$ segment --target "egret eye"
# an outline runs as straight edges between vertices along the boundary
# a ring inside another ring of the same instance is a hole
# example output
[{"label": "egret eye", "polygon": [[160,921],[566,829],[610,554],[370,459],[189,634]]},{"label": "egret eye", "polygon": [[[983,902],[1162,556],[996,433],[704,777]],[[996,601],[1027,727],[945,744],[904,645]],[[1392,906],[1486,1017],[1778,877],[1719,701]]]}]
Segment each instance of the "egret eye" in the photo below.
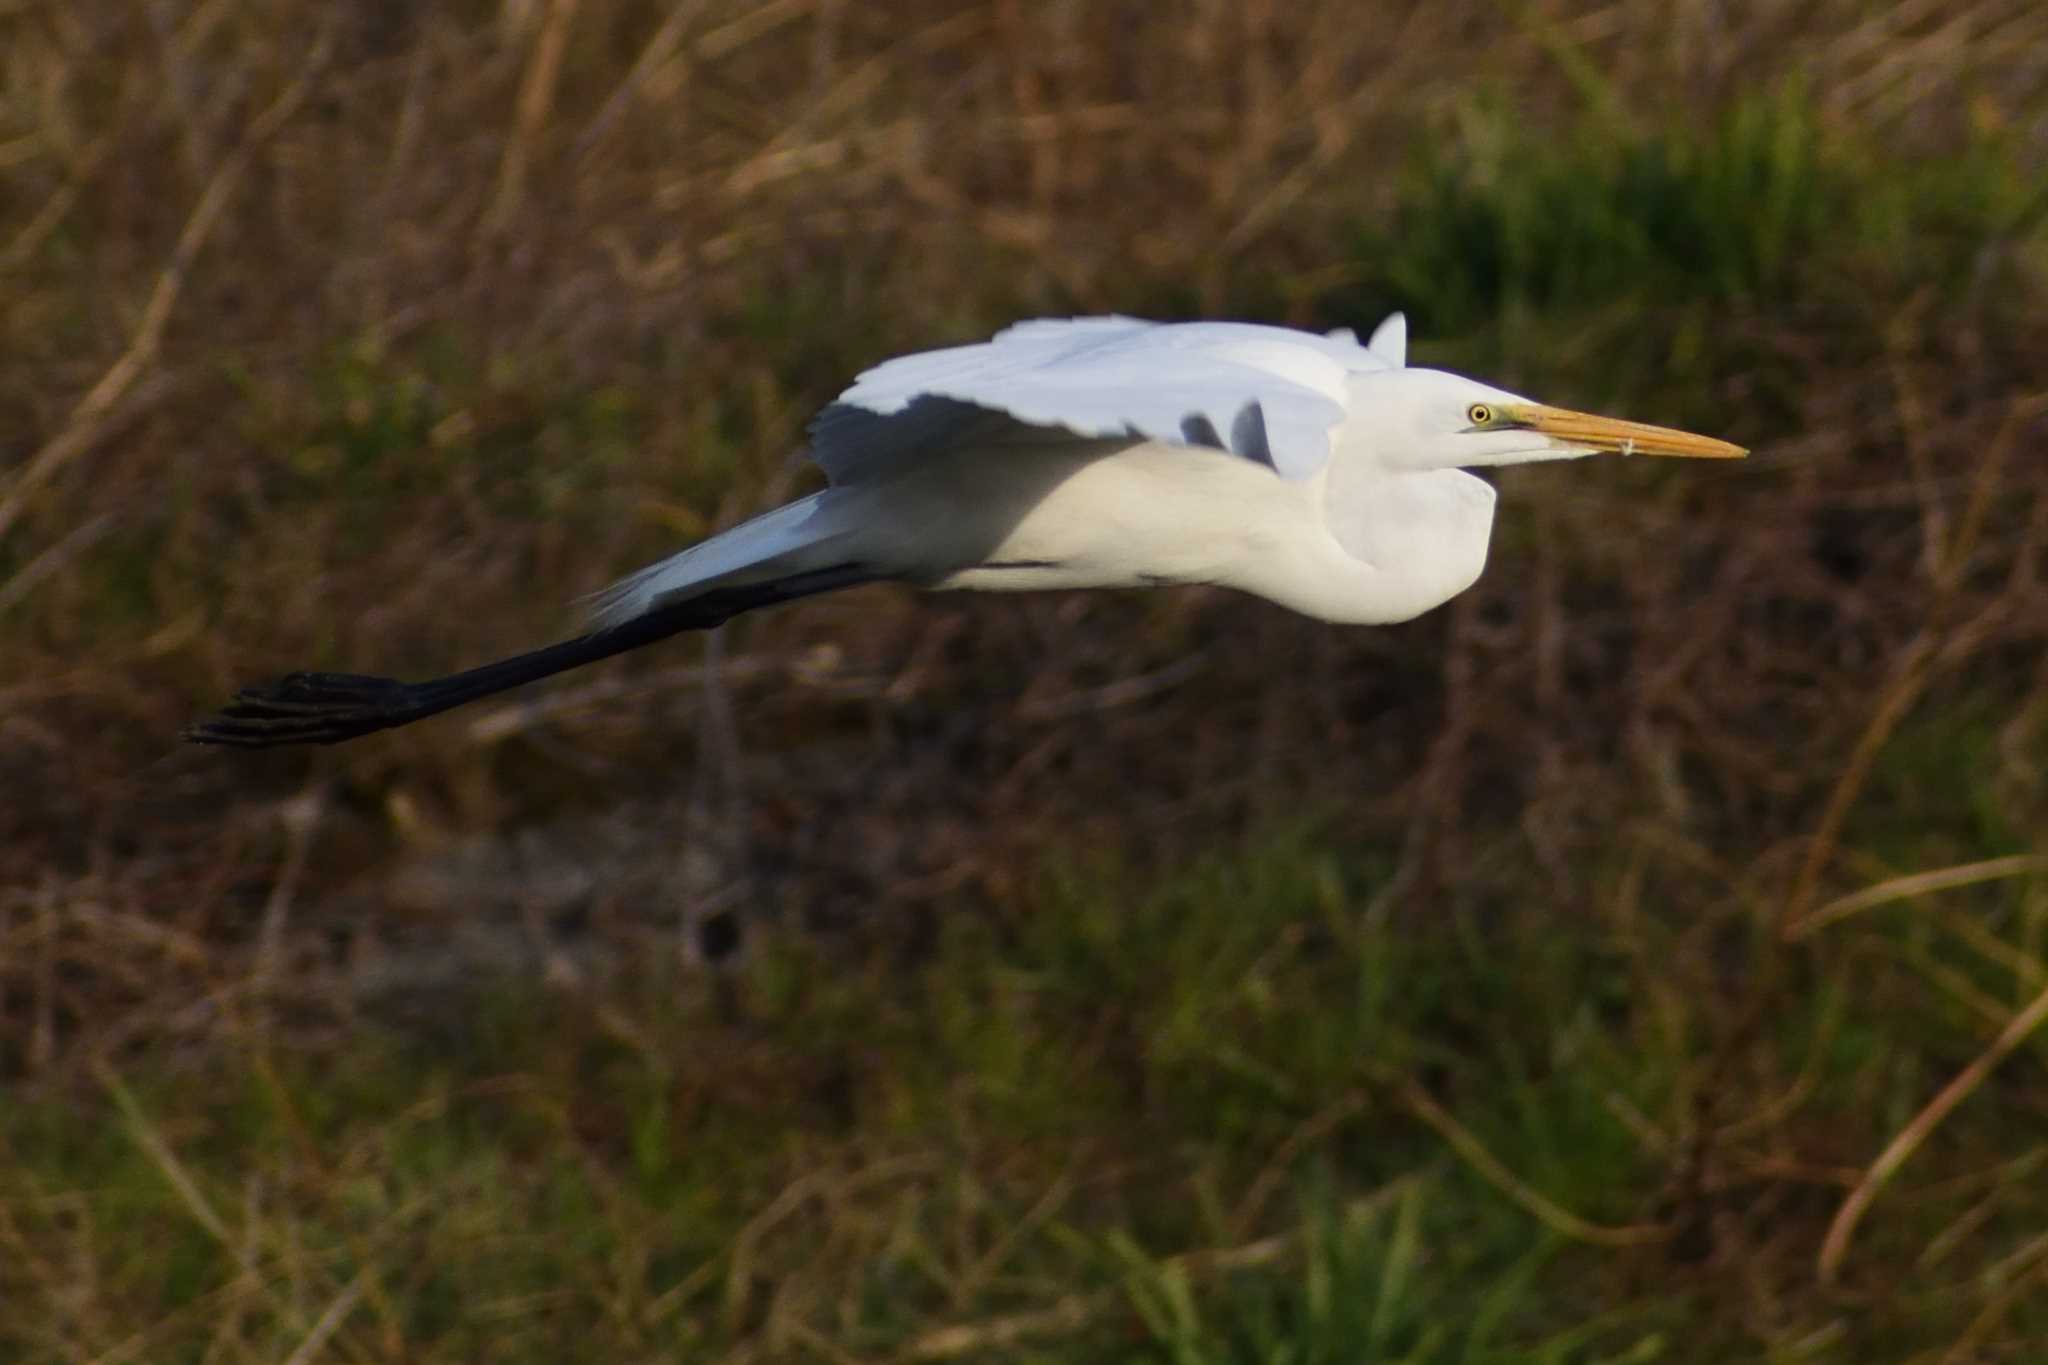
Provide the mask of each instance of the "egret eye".
[{"label": "egret eye", "polygon": [[1470,424],[1475,427],[1483,427],[1491,424],[1494,420],[1494,413],[1489,405],[1482,403],[1474,403],[1468,407],[1466,415]]}]

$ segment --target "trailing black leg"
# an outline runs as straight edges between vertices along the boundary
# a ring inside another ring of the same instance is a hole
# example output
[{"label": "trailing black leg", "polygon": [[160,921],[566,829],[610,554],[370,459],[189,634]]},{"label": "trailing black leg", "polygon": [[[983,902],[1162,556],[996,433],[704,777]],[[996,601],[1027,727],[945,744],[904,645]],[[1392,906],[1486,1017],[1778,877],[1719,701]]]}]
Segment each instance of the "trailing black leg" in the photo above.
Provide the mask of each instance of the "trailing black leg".
[{"label": "trailing black leg", "polygon": [[334,743],[371,732],[405,725],[499,692],[621,653],[684,631],[707,629],[757,608],[875,580],[880,576],[858,565],[842,565],[766,582],[714,589],[606,629],[446,676],[417,683],[366,675],[296,671],[268,685],[241,689],[231,704],[183,732],[193,742],[244,747]]}]

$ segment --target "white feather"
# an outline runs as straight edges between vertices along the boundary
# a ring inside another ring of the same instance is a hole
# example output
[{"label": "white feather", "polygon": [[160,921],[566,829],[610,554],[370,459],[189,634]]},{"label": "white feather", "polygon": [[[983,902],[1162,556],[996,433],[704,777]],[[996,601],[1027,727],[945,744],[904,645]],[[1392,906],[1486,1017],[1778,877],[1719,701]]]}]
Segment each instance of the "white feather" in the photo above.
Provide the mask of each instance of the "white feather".
[{"label": "white feather", "polygon": [[[865,372],[813,423],[813,455],[835,483],[858,477],[879,452],[903,442],[918,446],[957,438],[974,409],[1083,438],[1150,438],[1170,446],[1215,446],[1266,464],[1291,482],[1311,478],[1330,458],[1333,432],[1346,415],[1348,376],[1399,367],[1398,347],[1361,346],[1350,333],[1320,336],[1291,329],[1244,323],[1161,324],[1114,316],[1023,322],[985,342],[899,357]],[[1405,323],[1391,335],[1385,322],[1373,337],[1405,335]]]},{"label": "white feather", "polygon": [[1407,326],[1405,314],[1396,311],[1387,317],[1375,328],[1366,344],[1366,349],[1384,362],[1388,368],[1397,369],[1405,368],[1405,357],[1407,342]]},{"label": "white feather", "polygon": [[828,549],[845,531],[822,513],[824,493],[808,496],[763,514],[637,572],[597,594],[592,601],[592,617],[600,628],[627,621],[687,592],[722,585],[773,577],[780,573],[826,567],[834,561]]}]

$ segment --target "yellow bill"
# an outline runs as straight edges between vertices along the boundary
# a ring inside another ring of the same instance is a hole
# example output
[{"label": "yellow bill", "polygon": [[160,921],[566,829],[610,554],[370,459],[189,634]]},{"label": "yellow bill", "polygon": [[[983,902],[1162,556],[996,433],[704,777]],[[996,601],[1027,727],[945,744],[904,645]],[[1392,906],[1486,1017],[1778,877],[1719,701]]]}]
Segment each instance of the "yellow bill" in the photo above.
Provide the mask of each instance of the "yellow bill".
[{"label": "yellow bill", "polygon": [[1675,457],[1724,459],[1743,458],[1748,450],[1728,442],[1674,429],[1536,404],[1524,404],[1510,413],[1516,424],[1570,444],[1605,453]]}]

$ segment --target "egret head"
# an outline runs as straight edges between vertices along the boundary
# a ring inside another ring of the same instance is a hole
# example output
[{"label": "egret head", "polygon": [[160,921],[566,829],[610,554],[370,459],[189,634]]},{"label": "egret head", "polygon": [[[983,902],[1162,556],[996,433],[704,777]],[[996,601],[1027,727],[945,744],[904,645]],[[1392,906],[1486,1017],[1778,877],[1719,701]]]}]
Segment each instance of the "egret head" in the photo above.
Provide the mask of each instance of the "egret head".
[{"label": "egret head", "polygon": [[1455,374],[1421,367],[1358,376],[1350,437],[1370,444],[1372,456],[1386,467],[1413,470],[1494,466],[1604,454],[1705,458],[1741,458],[1747,451],[1727,442],[1683,431],[1549,406]]}]

